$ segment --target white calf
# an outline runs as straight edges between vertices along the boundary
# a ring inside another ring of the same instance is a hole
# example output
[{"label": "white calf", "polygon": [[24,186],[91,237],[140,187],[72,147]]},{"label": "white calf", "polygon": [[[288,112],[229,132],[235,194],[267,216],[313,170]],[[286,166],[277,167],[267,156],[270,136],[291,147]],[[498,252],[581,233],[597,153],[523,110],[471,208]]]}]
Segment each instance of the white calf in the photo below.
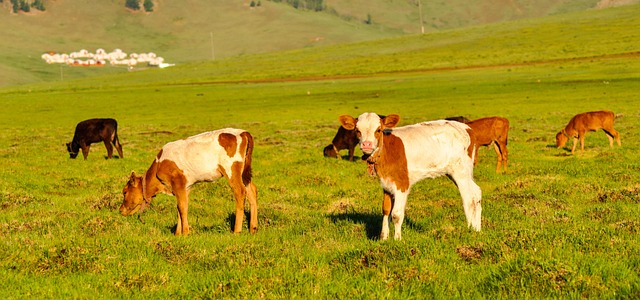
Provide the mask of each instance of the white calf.
[{"label": "white calf", "polygon": [[425,178],[435,178],[446,174],[456,183],[461,195],[468,225],[477,231],[481,231],[481,190],[473,180],[473,156],[475,144],[475,138],[470,128],[465,124],[453,121],[435,121],[395,128],[400,118],[398,115],[390,115],[381,119],[376,113],[365,113],[356,118],[344,114],[338,118],[344,128],[350,130],[356,129],[360,142],[360,146],[363,152],[370,155],[368,163],[380,180],[384,193],[383,204],[383,218],[381,240],[387,240],[389,233],[389,214],[391,213],[395,231],[394,238],[397,240],[401,239],[401,228],[404,217],[406,202],[412,185]]}]

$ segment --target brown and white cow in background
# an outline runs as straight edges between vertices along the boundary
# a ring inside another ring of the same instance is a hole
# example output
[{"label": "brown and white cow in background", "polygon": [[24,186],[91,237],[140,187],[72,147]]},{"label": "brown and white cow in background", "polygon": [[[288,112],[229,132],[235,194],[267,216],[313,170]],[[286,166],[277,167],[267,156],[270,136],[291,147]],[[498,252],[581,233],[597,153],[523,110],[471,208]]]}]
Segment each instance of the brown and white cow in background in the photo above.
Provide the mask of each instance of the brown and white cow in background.
[{"label": "brown and white cow in background", "polygon": [[236,211],[234,233],[241,232],[244,215],[245,197],[249,200],[251,213],[249,227],[251,233],[256,233],[258,224],[257,215],[257,189],[252,180],[251,164],[254,144],[253,138],[249,132],[239,129],[229,128],[203,133],[184,139],[168,143],[163,146],[150,167],[143,176],[136,176],[135,172],[131,173],[129,180],[123,190],[124,200],[119,211],[126,216],[133,214],[145,208],[158,193],[163,193],[176,196],[177,200],[178,218],[175,235],[187,235],[190,230],[187,219],[190,188],[196,183],[214,181],[223,176],[227,178],[234,194]]},{"label": "brown and white cow in background", "polygon": [[565,128],[556,134],[556,144],[558,148],[562,148],[571,136],[573,139],[573,146],[571,151],[572,155],[575,151],[578,138],[580,141],[581,151],[584,151],[584,137],[588,131],[594,131],[601,129],[605,132],[609,140],[610,147],[613,147],[614,137],[620,147],[621,143],[619,134],[613,127],[615,118],[617,117],[612,111],[594,111],[579,114],[574,116],[565,127]]},{"label": "brown and white cow in background", "polygon": [[356,130],[360,140],[360,147],[365,154],[370,154],[368,162],[379,179],[383,189],[383,217],[381,239],[386,240],[389,234],[389,215],[391,214],[395,232],[393,237],[397,240],[401,239],[401,228],[404,218],[406,203],[412,185],[425,178],[434,178],[446,175],[454,181],[460,192],[468,225],[477,231],[481,231],[481,188],[473,181],[473,159],[469,154],[473,154],[474,141],[470,128],[463,123],[441,120],[395,128],[401,118],[394,114],[381,119],[376,113],[364,113],[356,119],[348,115],[339,116],[339,120],[346,129]]},{"label": "brown and white cow in background", "polygon": [[507,146],[509,126],[509,121],[505,118],[495,116],[497,117],[488,117],[466,122],[466,125],[472,128],[475,135],[477,144],[475,157],[474,160],[474,164],[477,164],[477,153],[479,146],[484,146],[493,145],[497,156],[496,172],[500,172],[502,164],[504,172],[507,168],[508,158],[508,151]]},{"label": "brown and white cow in background", "polygon": [[86,160],[88,156],[91,144],[94,143],[103,142],[107,150],[107,158],[112,158],[113,150],[112,144],[115,146],[120,158],[123,158],[123,151],[117,135],[117,122],[115,119],[108,118],[104,119],[89,119],[78,123],[76,126],[73,138],[71,142],[66,144],[67,150],[70,154],[70,158],[75,159],[81,148],[84,159]]}]

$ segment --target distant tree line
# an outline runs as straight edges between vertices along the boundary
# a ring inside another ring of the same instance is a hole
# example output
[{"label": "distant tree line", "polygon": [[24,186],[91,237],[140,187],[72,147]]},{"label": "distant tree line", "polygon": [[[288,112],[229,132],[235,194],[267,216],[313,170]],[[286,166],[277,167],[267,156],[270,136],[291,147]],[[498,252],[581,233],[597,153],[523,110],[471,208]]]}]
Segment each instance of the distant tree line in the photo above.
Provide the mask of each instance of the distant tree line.
[{"label": "distant tree line", "polygon": [[[138,0],[126,0],[125,3],[125,7],[136,11],[141,9],[140,2],[142,1]],[[153,1],[151,0],[143,0],[142,2],[142,6],[146,12],[152,12],[154,7]]]},{"label": "distant tree line", "polygon": [[[32,7],[33,8],[41,11],[45,11],[45,8],[43,0],[35,0],[31,3],[30,4],[28,0],[11,0],[12,8],[13,13],[17,13],[20,11],[26,12],[30,12]],[[1,3],[3,1],[1,0],[0,0]]]},{"label": "distant tree line", "polygon": [[317,11],[321,11],[325,10],[326,6],[325,8],[324,0],[270,0],[270,1],[278,3],[283,2],[297,9],[306,10]]}]

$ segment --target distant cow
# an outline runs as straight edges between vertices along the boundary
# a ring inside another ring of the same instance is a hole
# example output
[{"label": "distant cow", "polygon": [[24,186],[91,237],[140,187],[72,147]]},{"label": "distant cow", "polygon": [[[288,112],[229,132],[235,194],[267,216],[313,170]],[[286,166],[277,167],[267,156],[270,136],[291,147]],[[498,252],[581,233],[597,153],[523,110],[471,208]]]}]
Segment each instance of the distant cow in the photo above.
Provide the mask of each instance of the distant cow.
[{"label": "distant cow", "polygon": [[353,161],[354,151],[355,153],[355,148],[358,143],[358,138],[355,130],[348,130],[341,126],[333,139],[332,143],[324,148],[323,152],[325,157],[339,157],[339,151],[341,150],[348,149],[349,153],[349,161]]},{"label": "distant cow", "polygon": [[[504,172],[507,168],[508,158],[507,139],[508,141],[509,122],[506,118],[500,117],[488,117],[470,121],[465,123],[472,128],[479,146],[487,146],[493,144],[497,157],[497,161],[496,172],[500,172],[502,164]],[[479,147],[476,147],[476,152],[474,164],[477,164],[477,152]]]},{"label": "distant cow", "polygon": [[131,173],[129,180],[123,190],[124,200],[120,208],[121,214],[127,216],[142,210],[151,203],[153,197],[160,193],[175,195],[177,199],[178,218],[175,235],[187,235],[190,230],[187,219],[189,195],[190,189],[195,183],[215,181],[223,176],[227,178],[234,194],[236,211],[234,233],[241,233],[244,214],[245,197],[249,200],[251,213],[249,227],[251,233],[256,233],[258,224],[257,217],[257,189],[252,180],[251,164],[254,144],[253,138],[249,132],[239,129],[228,128],[204,133],[180,140],[168,143],[163,146],[150,167],[143,176],[136,176],[135,172]]},{"label": "distant cow", "polygon": [[356,119],[348,115],[339,116],[340,123],[347,129],[357,131],[360,138],[360,148],[366,154],[370,154],[368,160],[370,171],[378,176],[384,192],[382,229],[380,239],[387,240],[389,233],[389,215],[391,214],[394,225],[394,239],[401,240],[401,228],[404,218],[406,203],[412,185],[425,178],[434,178],[446,175],[454,181],[460,191],[468,225],[477,231],[481,231],[481,189],[473,180],[473,157],[473,149],[475,142],[468,126],[460,122],[440,120],[395,128],[401,117],[393,114],[381,119],[376,113],[364,113]]},{"label": "distant cow", "polygon": [[116,120],[109,118],[104,119],[91,119],[83,121],[77,124],[72,142],[65,144],[70,155],[70,158],[75,159],[81,149],[85,160],[87,159],[91,144],[94,143],[103,142],[107,150],[107,158],[112,158],[113,150],[112,143],[118,152],[120,158],[123,158],[123,151],[117,135],[117,124]]},{"label": "distant cow", "polygon": [[445,120],[461,122],[462,123],[466,123],[470,121],[469,119],[463,116],[457,116],[453,117],[449,117],[445,118]]},{"label": "distant cow", "polygon": [[620,135],[613,127],[616,116],[612,111],[594,111],[579,114],[574,116],[565,127],[565,128],[556,134],[556,144],[558,148],[562,148],[571,136],[573,139],[573,146],[571,152],[573,155],[577,144],[577,140],[580,139],[581,151],[584,151],[584,140],[585,134],[589,131],[594,131],[601,129],[605,132],[609,140],[610,147],[613,147],[614,137],[620,147],[621,146]]}]

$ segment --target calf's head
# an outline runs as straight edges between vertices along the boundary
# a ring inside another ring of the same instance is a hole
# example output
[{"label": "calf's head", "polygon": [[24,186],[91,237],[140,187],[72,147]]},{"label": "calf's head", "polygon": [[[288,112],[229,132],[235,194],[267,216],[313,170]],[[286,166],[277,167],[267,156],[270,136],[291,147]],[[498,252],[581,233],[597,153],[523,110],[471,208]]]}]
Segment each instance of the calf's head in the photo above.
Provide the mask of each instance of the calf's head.
[{"label": "calf's head", "polygon": [[340,115],[339,120],[344,128],[348,130],[356,130],[356,133],[359,139],[359,145],[364,154],[372,154],[379,147],[382,140],[383,130],[395,127],[401,118],[398,115],[392,114],[385,117],[381,117],[375,113],[364,113],[356,119],[348,115]]},{"label": "calf's head", "polygon": [[142,177],[136,176],[134,171],[132,172],[128,181],[123,190],[124,201],[119,209],[122,215],[127,216],[131,215],[139,211],[141,211],[145,208],[147,204],[145,201],[143,196]]},{"label": "calf's head", "polygon": [[78,156],[80,149],[80,147],[76,145],[72,142],[68,142],[70,143],[66,143],[67,151],[69,152],[70,156],[70,158],[74,159]]},{"label": "calf's head", "polygon": [[568,140],[568,138],[564,132],[564,130],[561,131],[556,134],[556,144],[557,148],[561,148],[565,146],[565,145]]}]

